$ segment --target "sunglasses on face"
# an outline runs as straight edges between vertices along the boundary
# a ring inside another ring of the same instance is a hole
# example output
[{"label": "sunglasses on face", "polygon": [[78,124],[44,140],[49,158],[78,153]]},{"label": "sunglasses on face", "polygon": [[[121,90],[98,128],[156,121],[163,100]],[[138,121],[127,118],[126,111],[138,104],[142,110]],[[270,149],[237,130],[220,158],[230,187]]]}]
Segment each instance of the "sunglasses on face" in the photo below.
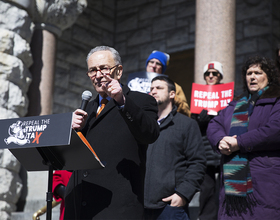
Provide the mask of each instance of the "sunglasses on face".
[{"label": "sunglasses on face", "polygon": [[212,73],[213,76],[219,76],[219,72],[209,72],[208,71],[204,73],[204,75],[205,77],[210,75],[210,73]]}]

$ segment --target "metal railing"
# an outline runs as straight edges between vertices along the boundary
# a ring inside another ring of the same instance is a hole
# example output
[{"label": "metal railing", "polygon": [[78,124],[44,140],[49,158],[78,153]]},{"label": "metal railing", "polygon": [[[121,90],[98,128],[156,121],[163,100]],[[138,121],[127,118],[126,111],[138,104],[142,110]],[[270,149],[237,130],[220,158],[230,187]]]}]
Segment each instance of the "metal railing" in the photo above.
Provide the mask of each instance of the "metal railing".
[{"label": "metal railing", "polygon": [[[40,216],[41,216],[46,213],[47,209],[47,205],[43,207],[34,213],[32,218],[34,219],[32,220],[40,220]],[[52,208],[53,208],[60,204],[61,202],[62,201],[58,202],[54,200],[53,202],[52,200]]]}]

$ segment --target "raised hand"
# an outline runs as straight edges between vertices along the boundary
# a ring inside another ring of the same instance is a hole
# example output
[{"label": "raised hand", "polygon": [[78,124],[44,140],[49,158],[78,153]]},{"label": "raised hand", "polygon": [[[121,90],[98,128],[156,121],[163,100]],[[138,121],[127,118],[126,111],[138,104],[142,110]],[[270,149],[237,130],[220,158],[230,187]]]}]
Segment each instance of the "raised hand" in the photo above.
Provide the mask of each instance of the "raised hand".
[{"label": "raised hand", "polygon": [[123,94],[122,88],[118,80],[111,78],[109,74],[108,75],[104,75],[105,79],[106,77],[107,82],[106,84],[102,84],[102,88],[106,93],[109,97],[113,98],[119,105],[124,105],[125,101],[125,98]]}]

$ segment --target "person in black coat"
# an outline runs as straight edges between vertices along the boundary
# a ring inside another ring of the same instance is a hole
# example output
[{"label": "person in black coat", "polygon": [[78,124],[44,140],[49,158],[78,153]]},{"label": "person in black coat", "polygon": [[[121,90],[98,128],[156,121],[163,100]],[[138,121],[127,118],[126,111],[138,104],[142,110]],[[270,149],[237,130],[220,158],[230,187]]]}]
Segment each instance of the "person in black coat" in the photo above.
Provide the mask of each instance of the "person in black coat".
[{"label": "person in black coat", "polygon": [[167,77],[163,76],[158,76],[152,79],[151,94],[157,101],[159,110],[158,112],[160,128],[160,136],[153,144],[148,145],[147,156],[144,197],[145,215],[145,219],[154,220],[158,219],[188,220],[188,205],[194,195],[199,189],[204,177],[206,165],[206,160],[204,147],[202,142],[202,138],[196,121],[182,114],[177,112],[177,107],[174,103],[176,91],[174,82]]},{"label": "person in black coat", "polygon": [[[84,135],[93,148],[100,159],[105,164],[105,168],[96,170],[80,170],[74,171],[66,189],[65,206],[65,219],[141,219],[143,216],[143,187],[145,168],[145,156],[147,145],[154,142],[157,138],[159,134],[159,127],[157,123],[157,105],[154,98],[146,94],[131,91],[128,87],[120,84],[123,69],[119,54],[115,49],[105,46],[100,46],[91,50],[87,58],[88,70],[87,74],[90,78],[94,87],[98,94],[96,98],[88,104],[86,110],[77,109],[73,114],[72,128],[81,130]],[[100,105],[102,99],[107,99],[108,102],[102,112],[97,116]]]},{"label": "person in black coat", "polygon": [[[218,197],[219,193],[216,189],[219,182],[219,178],[216,178],[216,174],[219,174],[220,168],[220,161],[221,155],[213,151],[213,150],[207,138],[206,132],[209,122],[216,116],[208,115],[208,110],[204,109],[198,114],[192,114],[191,117],[196,120],[199,126],[202,135],[204,147],[206,152],[207,164],[206,174],[205,174],[203,183],[201,184],[200,193],[199,203],[200,203],[199,209],[199,213],[198,218],[201,220],[216,220],[218,212]],[[216,61],[213,61],[208,63],[204,66],[203,75],[206,85],[215,85],[220,84],[223,77],[223,67],[221,63]]]}]

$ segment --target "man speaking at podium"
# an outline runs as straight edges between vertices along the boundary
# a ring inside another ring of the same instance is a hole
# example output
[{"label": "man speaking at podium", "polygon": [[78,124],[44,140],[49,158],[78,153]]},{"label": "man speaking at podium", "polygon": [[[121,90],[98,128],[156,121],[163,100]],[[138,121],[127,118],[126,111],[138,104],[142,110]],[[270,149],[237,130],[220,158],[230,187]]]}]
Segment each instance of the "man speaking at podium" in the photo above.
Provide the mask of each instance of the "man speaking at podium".
[{"label": "man speaking at podium", "polygon": [[[143,184],[145,168],[145,157],[147,145],[154,142],[157,138],[159,134],[159,128],[157,122],[157,104],[154,98],[146,94],[132,91],[131,92],[127,86],[119,84],[123,71],[120,55],[115,49],[105,46],[98,46],[90,51],[87,57],[87,61],[88,69],[87,74],[91,81],[98,95],[93,101],[89,102],[85,111],[77,109],[73,114],[72,128],[81,131],[91,145],[102,162],[105,163],[105,168],[93,170],[80,170],[74,171],[66,189],[65,208],[65,219],[141,219],[143,215]],[[103,110],[99,113],[99,111],[106,102],[107,103]]]}]

